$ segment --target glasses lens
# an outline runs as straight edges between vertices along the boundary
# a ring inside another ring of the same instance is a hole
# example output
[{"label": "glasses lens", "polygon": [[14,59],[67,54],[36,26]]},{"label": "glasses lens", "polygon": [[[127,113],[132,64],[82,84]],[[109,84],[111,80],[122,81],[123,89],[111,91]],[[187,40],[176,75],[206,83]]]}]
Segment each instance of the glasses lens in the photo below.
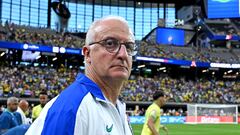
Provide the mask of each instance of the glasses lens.
[{"label": "glasses lens", "polygon": [[108,38],[110,39],[107,39],[100,41],[100,44],[104,46],[108,52],[113,53],[117,53],[120,49],[121,45],[125,45],[128,55],[132,56],[136,55],[137,51],[136,52],[136,47],[135,43],[131,42],[120,43],[117,39],[112,38]]},{"label": "glasses lens", "polygon": [[132,55],[136,55],[136,47],[135,43],[131,42],[127,42],[125,43],[126,49],[129,55],[134,56]]},{"label": "glasses lens", "polygon": [[107,39],[103,42],[105,42],[104,45],[107,50],[108,51],[112,53],[117,52],[119,47],[119,45],[118,40],[114,39]]}]

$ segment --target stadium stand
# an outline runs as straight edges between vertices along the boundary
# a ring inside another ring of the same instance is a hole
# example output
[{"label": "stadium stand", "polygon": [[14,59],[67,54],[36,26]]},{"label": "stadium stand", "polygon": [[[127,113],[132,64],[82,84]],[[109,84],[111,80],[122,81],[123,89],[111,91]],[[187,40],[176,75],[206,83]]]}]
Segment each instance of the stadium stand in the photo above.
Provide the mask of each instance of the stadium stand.
[{"label": "stadium stand", "polygon": [[84,40],[71,34],[67,33],[59,33],[54,30],[49,29],[45,28],[40,28],[28,26],[21,25],[17,25],[13,23],[6,21],[4,26],[2,25],[0,26],[1,36],[4,40],[14,42],[25,43],[38,44],[50,46],[66,47],[71,48],[81,48],[84,44]]},{"label": "stadium stand", "polygon": [[[167,58],[184,60],[188,60],[192,61],[192,60],[204,62],[212,62],[231,63],[235,63],[239,61],[239,57],[237,57],[231,52],[226,48],[213,48],[209,49],[205,48],[202,48],[202,51],[198,51],[196,47],[182,47],[166,45],[160,45],[148,43],[143,41],[140,46],[139,53],[140,56],[145,56],[159,58]],[[234,52],[235,50],[237,51],[239,49],[235,49]]]},{"label": "stadium stand", "polygon": [[238,32],[237,28],[233,25],[229,19],[210,20],[206,19],[205,22],[214,33],[214,34],[219,35],[226,35],[230,33],[233,35],[237,35],[238,33]]},{"label": "stadium stand", "polygon": [[[187,82],[184,78],[178,79],[174,79],[168,76],[157,76],[153,78],[139,76],[134,80],[130,80],[124,85],[121,97],[124,101],[130,101],[145,102],[153,100],[151,96],[154,92],[154,90],[163,89],[169,96],[169,102],[184,103],[215,103],[236,104],[240,103],[240,92],[238,91],[240,87],[240,83],[233,81],[225,81],[207,80],[201,79],[194,81],[188,80]],[[47,90],[49,97],[52,98],[56,96],[74,80],[78,72],[78,69],[67,69],[63,67],[59,69],[44,67],[46,68],[32,67],[20,66],[18,67],[1,67],[0,77],[2,78],[0,90],[0,97],[10,97],[12,96],[30,98],[37,98],[39,93],[42,89]]]},{"label": "stadium stand", "polygon": [[162,89],[168,94],[169,98],[169,102],[184,103],[217,103],[232,104],[236,104],[240,103],[240,98],[239,94],[240,83],[233,81],[225,81],[207,80],[201,79],[194,81],[187,81],[183,78],[179,79],[174,79],[167,76],[163,77],[147,78],[138,76],[136,80],[131,80],[127,83],[126,83],[122,93],[122,98],[126,101],[151,101],[152,99],[151,95],[155,90]]},{"label": "stadium stand", "polygon": [[74,69],[70,69],[60,68],[59,69],[44,67],[46,68],[35,67],[17,66],[15,67],[1,67],[0,71],[1,81],[0,93],[1,97],[12,97],[10,96],[29,98],[37,98],[41,90],[43,90],[43,89],[47,91],[50,98],[52,98],[56,96],[74,80],[76,75],[78,71]]},{"label": "stadium stand", "polygon": [[[0,7],[3,7],[5,11],[0,10],[0,41],[4,41],[15,43],[42,45],[50,47],[59,47],[72,48],[80,50],[83,46],[85,42],[84,36],[75,36],[85,34],[90,23],[94,20],[109,14],[115,14],[123,16],[128,20],[136,37],[136,43],[139,49],[137,56],[160,59],[164,62],[144,61],[139,61],[134,58],[132,74],[129,80],[125,83],[121,93],[120,98],[127,103],[128,116],[144,116],[146,107],[151,103],[153,91],[161,89],[167,94],[169,99],[166,105],[162,109],[162,116],[187,116],[187,111],[186,104],[237,104],[240,108],[240,65],[240,23],[239,18],[226,18],[208,19],[203,9],[207,7],[202,7],[198,16],[191,11],[191,18],[185,22],[184,26],[173,26],[174,30],[180,28],[186,31],[185,36],[184,46],[178,46],[171,44],[156,44],[156,34],[150,35],[151,32],[158,27],[169,27],[169,20],[175,20],[171,24],[176,23],[182,19],[177,20],[175,12],[186,3],[173,0],[170,1],[177,4],[170,3],[166,0],[162,2],[152,0],[139,2],[131,0],[110,0],[94,1],[94,4],[87,0],[69,1],[67,5],[72,13],[69,22],[68,32],[59,33],[53,27],[55,21],[52,14],[43,18],[53,20],[41,25],[40,13],[41,7],[26,5],[25,1],[8,2],[7,0],[0,0]],[[50,99],[56,96],[73,81],[78,73],[83,73],[82,65],[84,65],[83,56],[81,55],[57,53],[56,52],[46,53],[40,52],[41,59],[37,60],[27,61],[30,65],[26,66],[20,56],[23,50],[19,49],[0,48],[0,115],[6,107],[5,101],[9,97],[13,96],[29,100],[32,106],[38,102],[39,91],[46,90]],[[12,5],[10,4],[28,7],[32,12],[35,7],[38,12],[38,21],[32,24],[30,13],[27,22],[24,22],[22,11],[17,11],[19,18],[13,17],[16,13],[11,8],[11,14],[7,15],[6,5]],[[193,62],[199,62],[208,63],[208,67],[177,65],[165,62],[165,60],[183,60]],[[193,2],[193,0],[189,0],[188,3],[194,6],[206,0]],[[213,62],[215,64],[221,64],[227,67],[212,67]],[[158,69],[163,67],[177,70],[170,70],[160,71]],[[146,40],[146,35],[149,35],[155,40]],[[160,20],[165,21],[161,26],[158,24]],[[58,59],[54,62],[52,60],[53,56]],[[221,39],[215,39],[215,36],[221,36]],[[140,65],[146,66],[141,70]],[[73,61],[78,64],[74,66]],[[233,36],[238,37],[233,40]],[[238,114],[240,120],[240,111]],[[205,69],[208,73],[203,72]],[[230,46],[226,45],[230,42]],[[40,61],[44,58],[44,62]]]}]

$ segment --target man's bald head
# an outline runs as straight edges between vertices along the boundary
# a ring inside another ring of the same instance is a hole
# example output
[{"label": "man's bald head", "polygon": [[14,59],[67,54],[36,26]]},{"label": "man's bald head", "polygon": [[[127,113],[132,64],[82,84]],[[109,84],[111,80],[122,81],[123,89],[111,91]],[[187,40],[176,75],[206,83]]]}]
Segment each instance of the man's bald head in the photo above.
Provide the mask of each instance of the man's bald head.
[{"label": "man's bald head", "polygon": [[20,99],[19,106],[23,111],[24,112],[26,112],[28,110],[29,106],[29,104],[26,100],[22,99],[21,101]]}]

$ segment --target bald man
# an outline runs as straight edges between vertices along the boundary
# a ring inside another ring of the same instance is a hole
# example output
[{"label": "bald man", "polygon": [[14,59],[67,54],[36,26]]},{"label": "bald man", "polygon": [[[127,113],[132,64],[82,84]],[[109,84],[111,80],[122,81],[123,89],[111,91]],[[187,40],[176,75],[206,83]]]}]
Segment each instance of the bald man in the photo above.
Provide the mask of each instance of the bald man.
[{"label": "bald man", "polygon": [[14,97],[9,97],[7,100],[7,107],[6,111],[3,112],[0,116],[0,134],[2,134],[9,130],[10,129],[15,127],[21,124],[22,124],[21,117],[19,113],[17,112],[16,112],[18,105],[18,98]]},{"label": "bald man", "polygon": [[82,50],[85,57],[85,74],[79,74],[75,81],[58,96],[51,100],[43,109],[40,115],[33,123],[25,135],[132,135],[131,129],[128,123],[126,113],[126,105],[118,99],[124,83],[129,77],[131,72],[133,56],[137,54],[137,47],[135,43],[134,36],[127,22],[124,18],[117,16],[108,16],[94,22],[90,27],[86,37],[86,43]]},{"label": "bald man", "polygon": [[27,101],[23,99],[21,100],[20,100],[17,112],[19,112],[21,114],[22,124],[28,124],[29,125],[30,124],[29,121],[26,116],[26,112],[27,112],[29,108],[29,104],[28,101]]}]

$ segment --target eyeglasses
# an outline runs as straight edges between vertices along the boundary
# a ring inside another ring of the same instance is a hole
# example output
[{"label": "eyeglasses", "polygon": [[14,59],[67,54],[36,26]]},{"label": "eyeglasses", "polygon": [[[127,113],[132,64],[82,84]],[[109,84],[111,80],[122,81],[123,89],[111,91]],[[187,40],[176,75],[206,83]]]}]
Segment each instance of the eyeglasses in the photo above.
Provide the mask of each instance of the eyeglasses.
[{"label": "eyeglasses", "polygon": [[109,53],[118,53],[121,48],[121,45],[124,45],[126,48],[126,50],[129,56],[135,56],[137,53],[137,47],[135,43],[133,42],[122,42],[122,43],[118,40],[114,38],[109,38],[96,42],[90,43],[89,45],[99,44],[103,46]]}]

